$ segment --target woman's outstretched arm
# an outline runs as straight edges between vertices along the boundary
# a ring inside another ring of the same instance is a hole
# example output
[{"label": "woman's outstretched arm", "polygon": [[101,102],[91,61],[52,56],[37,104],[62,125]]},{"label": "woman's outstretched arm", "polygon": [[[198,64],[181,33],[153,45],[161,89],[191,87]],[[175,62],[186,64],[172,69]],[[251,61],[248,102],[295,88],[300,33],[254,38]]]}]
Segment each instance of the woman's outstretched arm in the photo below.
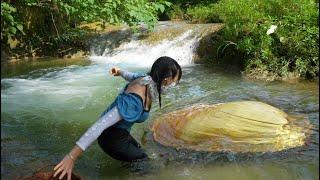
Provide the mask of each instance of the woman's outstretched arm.
[{"label": "woman's outstretched arm", "polygon": [[110,73],[115,76],[120,76],[125,79],[125,80],[130,82],[134,80],[139,77],[143,76],[145,74],[132,72],[121,70],[120,68],[114,67],[112,69],[111,67]]},{"label": "woman's outstretched arm", "polygon": [[67,174],[68,180],[71,180],[71,176],[74,164],[74,163],[79,156],[92,144],[92,142],[96,140],[105,129],[113,125],[122,119],[118,111],[117,107],[115,107],[110,110],[91,126],[81,137],[76,143],[76,144],[73,148],[63,159],[59,164],[54,167],[54,177],[60,173],[61,172],[59,179],[61,179]]}]

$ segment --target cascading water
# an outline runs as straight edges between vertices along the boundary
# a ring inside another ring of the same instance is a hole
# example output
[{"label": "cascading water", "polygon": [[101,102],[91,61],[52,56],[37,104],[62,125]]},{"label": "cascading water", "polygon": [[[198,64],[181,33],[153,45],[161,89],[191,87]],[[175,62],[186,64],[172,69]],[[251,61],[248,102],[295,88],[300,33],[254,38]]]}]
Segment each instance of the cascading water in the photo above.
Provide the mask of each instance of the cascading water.
[{"label": "cascading water", "polygon": [[[165,37],[155,44],[146,43],[143,39],[139,39],[135,34],[129,37],[120,32],[118,36],[123,36],[126,38],[130,39],[129,42],[123,42],[120,46],[115,48],[111,51],[108,46],[106,49],[102,50],[96,47],[93,47],[91,51],[92,55],[88,58],[95,62],[110,64],[111,63],[120,63],[135,67],[150,67],[156,59],[162,56],[168,56],[178,61],[181,66],[185,66],[190,65],[193,63],[194,54],[199,42],[199,36],[196,32],[200,29],[194,28],[187,29],[178,36],[171,40],[169,40]],[[160,32],[164,28],[160,25],[156,31]],[[173,28],[182,28],[180,24],[180,26]]]}]

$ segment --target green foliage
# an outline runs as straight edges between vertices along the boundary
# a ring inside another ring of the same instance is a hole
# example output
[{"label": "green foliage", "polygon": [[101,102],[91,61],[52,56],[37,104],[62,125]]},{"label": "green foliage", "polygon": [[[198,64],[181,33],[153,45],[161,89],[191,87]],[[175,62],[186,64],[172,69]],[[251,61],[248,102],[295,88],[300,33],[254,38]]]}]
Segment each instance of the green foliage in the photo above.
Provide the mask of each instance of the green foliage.
[{"label": "green foliage", "polygon": [[186,13],[190,18],[193,22],[206,23],[217,23],[222,21],[219,18],[218,14],[214,13],[213,9],[213,5],[215,4],[210,4],[208,5],[201,5],[193,6],[189,8],[188,8]]},{"label": "green foliage", "polygon": [[172,5],[171,8],[171,10],[167,13],[171,20],[172,19],[185,19],[185,13],[183,9],[178,5]]},{"label": "green foliage", "polygon": [[17,20],[16,13],[16,8],[5,2],[1,2],[1,41],[3,41],[4,39],[5,42],[13,37],[18,33],[24,33],[23,30],[23,25]]},{"label": "green foliage", "polygon": [[[1,20],[2,27],[1,36],[1,40],[5,37],[17,37],[18,31],[22,32],[25,28],[26,36],[19,36],[20,43],[26,45],[25,49],[29,49],[29,53],[34,52],[34,49],[43,49],[43,47],[54,49],[64,43],[71,44],[74,39],[77,43],[79,38],[86,36],[77,29],[78,25],[83,23],[100,22],[111,24],[126,24],[133,27],[135,31],[140,23],[145,23],[149,30],[153,29],[158,19],[158,13],[163,13],[165,9],[171,5],[171,3],[164,0],[148,1],[150,0],[77,0],[53,0],[49,1],[37,0],[26,0],[22,1],[9,1],[10,3],[1,2],[1,7]],[[18,22],[17,19],[24,19],[24,22]]]},{"label": "green foliage", "polygon": [[70,19],[75,23],[88,22],[88,23],[93,22],[101,21],[106,22],[113,24],[117,24],[126,23],[131,26],[137,26],[141,22],[146,23],[149,28],[153,28],[157,20],[157,12],[163,12],[165,8],[171,5],[171,3],[164,1],[153,1],[151,2],[147,0],[128,0],[124,1],[120,0],[81,0],[67,1],[63,0],[49,1],[42,2],[37,0],[26,0],[26,5],[31,6],[35,6],[53,10],[56,9],[59,11],[59,14]]},{"label": "green foliage", "polygon": [[[157,21],[157,16],[158,12],[162,12],[172,3],[162,0],[158,1],[138,0],[128,0],[124,1],[120,0],[74,0],[70,1],[60,0],[51,1],[29,0],[19,2],[15,2],[11,4],[3,2],[1,4],[2,30],[2,35],[7,36],[7,35],[14,36],[17,30],[23,32],[23,28],[24,24],[17,22],[15,16],[20,16],[20,18],[24,18],[25,14],[18,14],[14,6],[27,7],[36,7],[47,13],[47,16],[55,15],[61,17],[61,21],[74,24],[87,23],[100,21],[113,24],[123,24],[125,23],[131,26],[136,27],[140,22],[144,22],[149,27],[147,28],[152,29]],[[69,24],[65,24],[63,25],[69,26]]]},{"label": "green foliage", "polygon": [[[229,49],[226,47],[227,41],[236,44],[237,48],[233,48],[236,53],[227,53],[230,54],[238,54],[237,58],[241,61],[247,74],[251,73],[256,75],[256,72],[267,73],[275,75],[279,77],[286,77],[290,72],[304,78],[313,78],[317,76],[319,71],[318,42],[319,44],[318,4],[311,0],[221,0],[216,3],[209,4],[200,4],[188,7],[186,12],[194,22],[225,22],[225,27],[217,34],[220,36],[219,41],[215,42],[215,52],[222,53],[222,49]],[[274,33],[268,35],[267,32],[272,25],[278,26]],[[230,60],[230,58],[225,58],[225,60]]]},{"label": "green foliage", "polygon": [[187,21],[193,20],[196,22],[200,22],[203,18],[204,22],[208,22],[210,18],[211,17],[209,17],[211,13],[208,12],[209,8],[206,8],[206,6],[210,5],[218,0],[169,0],[172,4],[172,6],[166,10],[165,14],[171,19],[176,19],[189,20]]}]

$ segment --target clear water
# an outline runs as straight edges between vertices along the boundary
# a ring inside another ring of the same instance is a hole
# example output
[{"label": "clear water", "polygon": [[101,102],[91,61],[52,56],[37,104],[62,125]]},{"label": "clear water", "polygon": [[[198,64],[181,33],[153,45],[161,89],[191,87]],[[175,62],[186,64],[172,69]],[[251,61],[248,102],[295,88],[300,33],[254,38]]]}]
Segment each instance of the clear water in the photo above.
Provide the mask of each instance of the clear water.
[{"label": "clear water", "polygon": [[[131,71],[149,71],[154,60],[159,56],[168,55],[179,61],[183,68],[183,75],[180,84],[163,97],[163,108],[159,109],[158,104],[154,102],[149,120],[133,127],[132,134],[137,141],[141,143],[149,156],[153,159],[149,162],[140,162],[132,164],[121,163],[104,154],[96,142],[77,160],[74,171],[86,179],[236,179],[319,179],[319,84],[310,82],[302,82],[296,83],[248,81],[242,78],[240,74],[223,71],[204,65],[192,65],[192,60],[197,42],[197,28],[185,28],[186,31],[174,39],[169,41],[165,40],[153,45],[146,44],[134,38],[127,39],[110,51],[105,47],[111,37],[100,37],[92,48],[92,56],[88,59],[69,60],[57,59],[46,59],[35,61],[23,61],[1,66],[1,179],[12,179],[17,176],[28,176],[42,168],[50,171],[75,144],[78,139],[97,119],[104,110],[115,98],[126,82],[119,77],[113,77],[108,74],[108,70],[114,66]],[[171,111],[198,103],[206,103],[211,104],[235,101],[239,100],[256,100],[270,104],[292,114],[307,116],[313,126],[310,138],[306,146],[278,153],[242,154],[196,152],[184,150],[178,150],[160,145],[153,140],[150,128],[151,124],[156,117]],[[158,29],[181,28],[183,24],[166,22],[158,24]]]},{"label": "clear water", "polygon": [[[291,83],[277,82],[270,83],[249,81],[241,78],[239,74],[233,74],[203,65],[191,65],[183,67],[183,76],[180,85],[168,92],[163,98],[164,107],[160,110],[157,104],[153,104],[150,120],[142,124],[137,124],[133,127],[132,134],[143,146],[149,156],[155,158],[148,163],[124,164],[105,155],[96,142],[86,151],[76,163],[74,171],[86,179],[214,179],[319,179],[319,173],[319,88],[318,84],[310,82]],[[66,60],[53,59],[49,60],[16,63],[3,67],[1,83],[1,179],[12,179],[16,176],[26,176],[36,172],[39,168],[49,166],[45,169],[50,170],[52,164],[58,163],[69,150],[73,147],[75,142],[90,125],[97,119],[100,114],[114,99],[121,88],[125,85],[125,81],[118,77],[113,77],[108,74],[108,69],[114,65],[130,71],[149,71],[148,67],[134,67],[125,63],[98,63],[83,59],[61,63]],[[255,154],[247,155],[216,153],[193,152],[164,147],[155,142],[149,129],[150,125],[155,117],[167,112],[197,103],[215,103],[228,102],[238,100],[257,100],[271,104],[291,114],[299,114],[307,116],[314,126],[309,143],[305,146],[278,153]]]}]

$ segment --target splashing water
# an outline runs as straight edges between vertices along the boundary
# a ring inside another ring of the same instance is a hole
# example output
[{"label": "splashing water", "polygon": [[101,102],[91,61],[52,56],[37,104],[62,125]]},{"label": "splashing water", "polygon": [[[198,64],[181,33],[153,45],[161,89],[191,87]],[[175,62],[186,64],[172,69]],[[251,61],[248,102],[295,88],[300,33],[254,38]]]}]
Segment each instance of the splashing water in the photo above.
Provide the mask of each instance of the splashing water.
[{"label": "splashing water", "polygon": [[195,51],[198,45],[199,37],[194,33],[199,29],[195,28],[190,30],[187,30],[180,35],[171,40],[165,38],[156,44],[150,44],[146,43],[141,39],[134,38],[130,41],[122,44],[110,53],[110,49],[106,48],[101,56],[97,55],[95,51],[92,51],[92,55],[88,58],[94,62],[103,63],[117,63],[124,63],[136,67],[151,67],[154,61],[158,58],[162,56],[168,56],[174,58],[182,66],[187,66],[192,64]]}]

